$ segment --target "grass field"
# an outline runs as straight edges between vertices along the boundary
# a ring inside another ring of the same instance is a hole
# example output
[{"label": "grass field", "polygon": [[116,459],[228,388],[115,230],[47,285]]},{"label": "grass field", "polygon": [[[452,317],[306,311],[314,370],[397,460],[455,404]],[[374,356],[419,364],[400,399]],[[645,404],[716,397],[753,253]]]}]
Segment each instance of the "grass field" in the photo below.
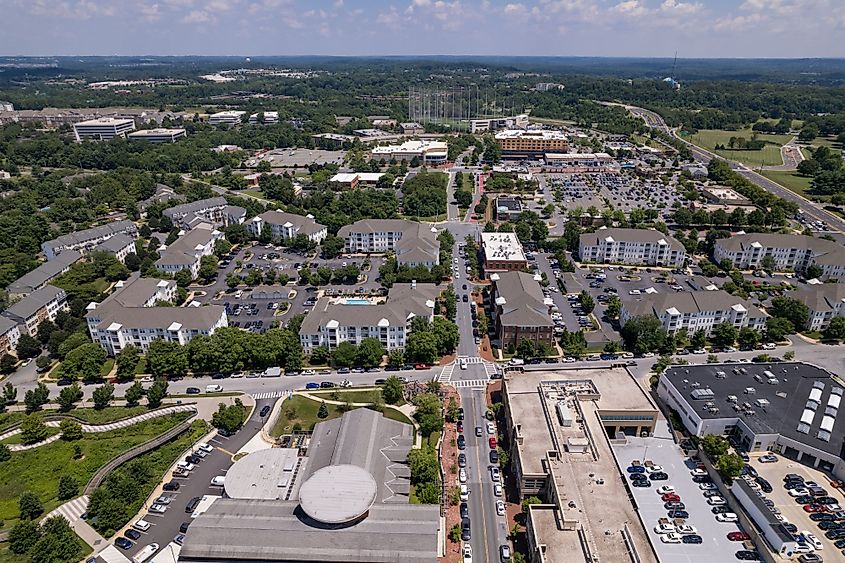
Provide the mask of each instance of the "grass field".
[{"label": "grass field", "polygon": [[382,399],[382,394],[381,390],[377,388],[371,389],[349,390],[338,390],[314,392],[310,394],[326,399],[330,400],[347,401],[353,403],[374,403]]},{"label": "grass field", "polygon": [[[145,406],[130,407],[120,406],[111,406],[100,410],[92,408],[76,408],[64,413],[50,410],[41,411],[42,415],[46,416],[54,414],[68,414],[81,419],[91,424],[106,424],[118,420],[147,412],[148,408]],[[0,432],[5,428],[7,428],[21,421],[26,415],[22,412],[15,411],[15,412],[0,413]]]},{"label": "grass field", "polygon": [[[317,415],[321,402],[295,395],[285,401],[281,409],[278,420],[270,433],[273,436],[278,436],[292,432],[295,424],[305,431],[311,431],[317,423],[323,420],[330,420],[342,416],[345,412],[342,405],[335,405],[327,402],[328,416],[321,420]],[[387,406],[382,414],[387,418],[408,424],[412,423],[401,411]]]},{"label": "grass field", "polygon": [[[22,434],[18,433],[0,442],[7,445],[20,444],[22,443]],[[60,432],[61,431],[57,428],[48,427],[47,432],[47,437],[50,437]]]},{"label": "grass field", "polygon": [[[31,450],[13,453],[11,459],[0,465],[0,519],[5,529],[12,528],[18,516],[18,497],[25,490],[33,491],[42,499],[46,514],[61,503],[56,497],[59,478],[63,475],[71,475],[81,488],[101,466],[121,453],[162,433],[189,417],[186,412],[145,421],[129,427],[105,433],[85,434],[83,439],[76,442],[69,442],[62,440]],[[74,460],[74,447],[77,443],[81,447],[82,457]]]},{"label": "grass field", "polygon": [[810,188],[812,179],[808,177],[801,176],[788,171],[769,171],[763,170],[762,175],[774,181],[792,191],[807,198],[811,196],[807,193]]},{"label": "grass field", "polygon": [[750,141],[754,132],[749,128],[734,131],[722,130],[701,130],[694,134],[684,137],[689,141],[701,147],[714,152],[722,157],[740,162],[749,166],[772,165],[782,165],[783,161],[780,154],[780,147],[787,143],[792,137],[788,135],[758,134],[756,138],[772,143],[766,145],[762,150],[756,151],[732,150],[714,150],[717,144],[727,146],[731,137],[743,137]]}]

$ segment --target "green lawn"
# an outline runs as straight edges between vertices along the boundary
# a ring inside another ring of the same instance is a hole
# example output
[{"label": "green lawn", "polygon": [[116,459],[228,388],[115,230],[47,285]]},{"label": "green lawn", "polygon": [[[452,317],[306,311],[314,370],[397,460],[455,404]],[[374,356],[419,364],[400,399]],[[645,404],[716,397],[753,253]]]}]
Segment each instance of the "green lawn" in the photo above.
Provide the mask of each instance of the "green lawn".
[{"label": "green lawn", "polygon": [[16,412],[6,412],[0,413],[0,430],[11,426],[21,421],[26,415],[22,412],[14,411]]},{"label": "green lawn", "polygon": [[[189,417],[189,413],[178,413],[172,415],[148,420],[129,427],[105,433],[85,434],[84,438],[75,443],[62,440],[31,450],[13,453],[11,459],[0,465],[0,517],[6,529],[13,527],[18,515],[17,499],[25,489],[38,493],[44,504],[46,514],[61,503],[56,497],[59,478],[66,474],[72,476],[82,487],[101,466],[121,453],[162,433]],[[73,459],[74,444],[79,444],[82,450],[82,458]]]},{"label": "green lawn", "polygon": [[105,378],[110,372],[114,366],[115,360],[112,358],[108,358],[101,368],[100,375]]},{"label": "green lawn", "polygon": [[767,171],[763,170],[762,175],[772,180],[794,192],[805,197],[811,197],[807,192],[810,189],[812,178],[801,176],[788,171]]},{"label": "green lawn", "polygon": [[741,162],[749,166],[772,165],[782,165],[783,161],[780,154],[780,147],[785,144],[792,138],[788,135],[764,134],[758,134],[756,138],[769,142],[762,150],[756,151],[734,150],[714,150],[717,144],[727,146],[731,137],[743,137],[750,141],[753,133],[750,128],[733,131],[723,130],[699,130],[696,134],[685,136],[688,141],[713,152],[725,158]]},{"label": "green lawn", "polygon": [[[8,544],[4,543],[0,549],[0,563],[29,563],[31,560],[29,555],[25,554],[20,555],[12,553],[8,548]],[[87,557],[93,550],[82,538],[76,535],[77,542],[79,543],[80,548],[77,554],[77,559],[81,561]]]},{"label": "green lawn", "polygon": [[[319,419],[317,415],[321,402],[304,397],[295,395],[284,401],[278,420],[269,434],[276,436],[291,433],[295,424],[299,425],[303,431],[312,431],[317,422],[322,420],[330,420],[341,416],[344,412],[343,406],[326,403],[328,410],[328,416],[324,419]],[[409,424],[412,422],[400,411],[387,405],[383,413],[386,418]]]},{"label": "green lawn", "polygon": [[[81,419],[91,424],[106,424],[118,420],[141,414],[150,410],[144,406],[129,407],[123,406],[111,406],[100,410],[92,408],[79,408],[73,409],[64,414],[69,414]],[[48,412],[45,414],[52,414]]]},{"label": "green lawn", "polygon": [[407,424],[412,425],[413,423],[403,412],[395,408],[388,406],[386,406],[383,413],[384,417],[389,419]]},{"label": "green lawn", "polygon": [[329,400],[346,401],[353,403],[374,403],[382,399],[382,393],[380,388],[373,388],[371,389],[339,390],[314,392],[310,394]]}]

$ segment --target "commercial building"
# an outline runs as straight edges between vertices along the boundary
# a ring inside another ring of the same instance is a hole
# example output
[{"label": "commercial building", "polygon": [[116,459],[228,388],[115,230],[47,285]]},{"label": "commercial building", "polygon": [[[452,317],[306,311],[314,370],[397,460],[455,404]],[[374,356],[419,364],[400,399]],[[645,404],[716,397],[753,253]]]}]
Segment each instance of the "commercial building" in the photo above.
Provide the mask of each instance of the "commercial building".
[{"label": "commercial building", "polygon": [[0,355],[5,354],[16,355],[16,349],[20,335],[20,330],[19,325],[15,320],[0,316]]},{"label": "commercial building", "polygon": [[377,146],[371,150],[371,158],[378,161],[384,161],[395,160],[399,162],[404,161],[410,161],[417,157],[423,164],[440,164],[445,163],[448,157],[448,147],[447,142],[427,140],[408,140],[399,145]]},{"label": "commercial building", "polygon": [[101,226],[71,233],[43,243],[41,247],[48,261],[55,259],[61,252],[69,250],[76,250],[83,254],[90,252],[101,243],[119,234],[125,234],[133,238],[137,238],[137,227],[132,221],[124,220],[108,223]]},{"label": "commercial building", "polygon": [[258,237],[268,228],[272,239],[290,240],[301,234],[305,236],[314,243],[320,243],[327,235],[327,226],[315,223],[313,215],[302,216],[275,210],[271,210],[257,216],[247,223],[246,228],[253,235]]},{"label": "commercial building", "polygon": [[190,272],[193,280],[198,277],[202,257],[213,255],[215,243],[224,238],[223,233],[215,229],[206,223],[201,223],[191,230],[187,232],[182,231],[178,239],[169,246],[162,245],[159,249],[160,258],[155,263],[156,268],[160,271],[173,275],[182,270],[186,270]]},{"label": "commercial building", "polygon": [[127,139],[135,141],[144,141],[152,143],[172,143],[181,138],[186,137],[186,130],[182,128],[155,128],[153,129],[145,129],[136,131],[128,134]]},{"label": "commercial building", "polygon": [[258,113],[251,114],[248,120],[250,124],[277,124],[279,121],[279,115],[277,111],[266,111],[260,114]]},{"label": "commercial building", "polygon": [[73,125],[74,133],[76,141],[90,140],[94,141],[103,140],[111,140],[118,137],[125,137],[127,133],[135,130],[135,123],[133,119],[103,118],[99,118],[90,120],[78,122]]},{"label": "commercial building", "polygon": [[517,221],[523,212],[524,208],[521,197],[512,196],[498,196],[495,201],[495,217],[498,222]]},{"label": "commercial building", "polygon": [[579,257],[582,262],[591,263],[640,265],[678,267],[682,266],[687,258],[684,246],[674,237],[653,229],[608,228],[602,227],[594,232],[580,235],[579,246]]},{"label": "commercial building", "polygon": [[675,333],[683,328],[691,335],[698,331],[703,331],[708,335],[717,324],[728,322],[738,329],[746,327],[761,330],[765,327],[766,315],[749,301],[720,290],[706,291],[661,293],[623,299],[620,314],[620,322],[623,327],[633,317],[654,315],[659,319],[668,333]]},{"label": "commercial building", "polygon": [[321,298],[307,314],[300,328],[300,340],[305,350],[309,351],[316,347],[336,348],[342,341],[358,345],[364,338],[377,338],[387,350],[404,349],[410,329],[411,320],[415,317],[421,317],[431,321],[434,316],[435,301],[441,290],[433,284],[420,284],[413,282],[409,284],[395,284],[388,293],[386,300],[375,300]]},{"label": "commercial building", "polygon": [[714,260],[718,263],[726,259],[731,261],[737,269],[757,269],[762,267],[764,257],[772,257],[776,271],[790,271],[803,272],[812,265],[819,266],[823,272],[823,277],[838,278],[845,274],[845,247],[833,241],[809,236],[771,233],[739,233],[728,238],[715,240],[713,254]]},{"label": "commercial building", "polygon": [[791,296],[806,305],[809,310],[809,319],[807,330],[814,331],[820,331],[827,327],[831,320],[837,316],[845,316],[845,284],[819,284],[802,286]]},{"label": "commercial building", "polygon": [[686,164],[681,166],[682,172],[686,172],[688,174],[694,179],[705,179],[709,176],[708,172],[707,167],[701,164]]},{"label": "commercial building", "polygon": [[[527,522],[528,560],[534,563],[562,563],[596,561],[630,561],[657,562],[646,535],[616,467],[610,441],[621,436],[651,434],[658,422],[658,409],[625,367],[582,369],[539,370],[505,376],[502,386],[504,426],[515,486],[521,499],[537,495],[543,503],[529,507]],[[603,478],[603,483],[599,486],[593,478]]]},{"label": "commercial building", "polygon": [[79,260],[83,256],[78,251],[70,250],[62,253],[54,259],[43,263],[33,270],[22,276],[10,284],[6,289],[9,297],[15,299],[24,297],[48,284],[52,280],[69,270],[71,266]]},{"label": "commercial building", "polygon": [[497,132],[494,139],[501,145],[503,159],[532,159],[544,157],[545,153],[566,153],[569,149],[568,137],[563,132],[551,130],[532,130],[511,129]]},{"label": "commercial building", "polygon": [[420,124],[415,122],[406,122],[399,125],[401,132],[405,135],[414,135],[423,134],[425,131],[424,127]]},{"label": "commercial building", "polygon": [[216,113],[210,115],[208,121],[210,125],[220,125],[233,126],[241,123],[246,112],[244,111],[236,111],[223,111]]},{"label": "commercial building", "polygon": [[365,219],[343,227],[338,232],[338,237],[343,238],[345,242],[345,251],[349,253],[381,253],[393,251],[399,265],[432,267],[440,263],[440,243],[437,239],[436,229],[419,222],[396,220]]},{"label": "commercial building", "polygon": [[520,115],[509,117],[490,118],[470,119],[470,133],[476,133],[486,131],[495,131],[505,129],[524,129],[528,127],[529,123],[527,114],[520,114]]},{"label": "commercial building", "polygon": [[701,189],[701,195],[710,203],[714,204],[738,206],[749,206],[753,205],[752,201],[730,188],[724,187],[708,186]]},{"label": "commercial building", "polygon": [[21,334],[27,334],[33,337],[37,335],[38,325],[45,320],[55,321],[57,315],[59,311],[67,310],[67,295],[63,289],[50,285],[45,286],[31,293],[6,309],[0,315],[17,323]]},{"label": "commercial building", "polygon": [[171,220],[174,225],[182,229],[190,229],[203,222],[208,223],[215,227],[223,227],[244,222],[246,214],[245,208],[229,205],[224,197],[214,197],[179,205],[164,210],[163,215]]},{"label": "commercial building", "polygon": [[518,346],[519,342],[526,339],[531,341],[536,345],[542,343],[553,349],[554,343],[554,325],[549,315],[549,309],[553,302],[544,296],[540,284],[540,276],[521,272],[503,272],[499,274],[493,274],[489,277],[492,283],[490,293],[491,311],[497,338],[502,349]]},{"label": "commercial building", "polygon": [[343,189],[355,189],[361,186],[375,186],[384,175],[383,173],[356,173],[339,173],[330,178],[329,182]]},{"label": "commercial building", "polygon": [[95,247],[92,252],[103,252],[114,255],[117,260],[124,264],[128,255],[136,252],[135,241],[131,236],[124,234],[118,234],[101,243]]},{"label": "commercial building", "polygon": [[360,408],[346,413],[340,418],[318,423],[302,448],[275,448],[251,453],[237,461],[227,473],[225,483],[226,498],[218,499],[193,520],[179,555],[179,561],[208,563],[232,561],[297,562],[434,563],[438,560],[439,506],[410,504],[407,457],[413,443],[413,428],[409,425],[390,420],[373,410]]},{"label": "commercial building", "polygon": [[10,102],[4,101],[0,101],[0,111],[5,111],[10,112],[14,111],[14,105]]},{"label": "commercial building", "polygon": [[538,92],[561,91],[565,89],[565,85],[560,83],[543,82],[545,83],[537,83],[534,89]]},{"label": "commercial building", "polygon": [[527,268],[527,261],[522,246],[514,232],[496,233],[481,233],[481,248],[483,260],[483,269],[487,275],[498,272],[517,271]]},{"label": "commercial building", "polygon": [[606,153],[567,153],[549,152],[544,154],[544,170],[548,172],[561,173],[604,173],[617,172],[620,170],[620,166],[613,157]]},{"label": "commercial building", "polygon": [[698,436],[713,434],[732,437],[744,451],[773,451],[787,458],[832,474],[838,478],[845,478],[845,415],[841,421],[837,416],[845,389],[828,371],[809,364],[793,363],[713,364],[669,367],[660,377],[657,388],[660,398],[679,414],[679,418],[689,432]]},{"label": "commercial building", "polygon": [[177,294],[176,281],[137,277],[136,273],[129,280],[117,282],[113,293],[100,303],[92,302],[87,306],[86,321],[92,340],[99,345],[110,355],[116,355],[128,345],[132,345],[145,352],[153,340],[160,339],[185,345],[195,336],[212,334],[219,328],[227,326],[227,317],[224,307],[217,305],[178,307],[157,305],[161,303],[173,302]]}]

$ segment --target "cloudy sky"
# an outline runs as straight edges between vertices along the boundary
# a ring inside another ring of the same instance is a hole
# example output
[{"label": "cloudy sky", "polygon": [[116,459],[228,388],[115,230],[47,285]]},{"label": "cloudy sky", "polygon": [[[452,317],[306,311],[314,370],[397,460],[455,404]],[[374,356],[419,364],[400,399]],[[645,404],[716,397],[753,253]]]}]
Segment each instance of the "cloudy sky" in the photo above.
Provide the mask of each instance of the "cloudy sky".
[{"label": "cloudy sky", "polygon": [[443,54],[585,56],[672,56],[677,49],[680,57],[845,57],[845,0],[0,0],[0,55],[398,55]]}]

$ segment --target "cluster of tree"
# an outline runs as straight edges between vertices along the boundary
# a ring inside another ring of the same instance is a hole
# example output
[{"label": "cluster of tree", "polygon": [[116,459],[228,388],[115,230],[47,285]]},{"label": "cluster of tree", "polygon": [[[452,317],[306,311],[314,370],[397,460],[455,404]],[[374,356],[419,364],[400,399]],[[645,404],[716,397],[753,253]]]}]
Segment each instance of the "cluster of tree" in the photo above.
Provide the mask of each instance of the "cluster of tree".
[{"label": "cluster of tree", "polygon": [[221,429],[229,433],[233,433],[240,429],[246,421],[248,410],[243,404],[240,398],[236,398],[231,406],[220,402],[218,409],[212,416],[212,425],[216,428]]},{"label": "cluster of tree", "polygon": [[492,223],[487,223],[483,231],[492,233],[491,229],[500,232],[514,232],[522,244],[531,242],[542,244],[546,239],[549,233],[548,226],[534,211],[525,211],[520,214],[518,219],[515,223],[507,222],[501,223],[497,229]]},{"label": "cluster of tree", "polygon": [[843,160],[840,154],[826,146],[822,146],[812,150],[812,157],[799,163],[797,170],[799,174],[813,178],[812,183],[812,190],[814,194],[835,196],[838,201],[834,201],[835,204],[842,204],[843,196],[845,192],[845,169],[843,169]]},{"label": "cluster of tree", "polygon": [[786,217],[792,216],[797,212],[798,206],[793,202],[782,199],[761,187],[751,182],[735,171],[731,169],[729,164],[725,161],[720,159],[713,159],[708,164],[708,178],[717,182],[730,187],[759,206],[768,209],[769,220],[767,224],[778,225],[784,224]]},{"label": "cluster of tree", "polygon": [[766,141],[759,139],[754,136],[750,139],[740,136],[731,136],[727,144],[728,145],[718,144],[715,147],[716,150],[725,150],[758,151],[763,149],[767,145]]},{"label": "cluster of tree", "polygon": [[[448,151],[448,160],[454,162],[460,154],[461,154],[471,147],[475,147],[475,150],[469,157],[470,159],[475,155],[475,151],[481,150],[484,145],[474,136],[466,133],[462,134],[449,136],[447,139]],[[475,164],[471,162],[467,164]]]},{"label": "cluster of tree", "polygon": [[[316,222],[326,225],[329,233],[336,235],[340,228],[365,218],[382,219],[388,219],[397,218],[398,204],[396,192],[392,190],[366,189],[360,188],[336,193],[329,189],[324,188],[309,192],[287,207],[287,212],[303,215],[312,214]],[[445,183],[444,185],[443,205],[445,211]]]},{"label": "cluster of tree", "polygon": [[354,264],[349,264],[345,266],[338,267],[333,269],[327,266],[318,267],[315,271],[304,265],[298,272],[298,283],[301,285],[311,285],[315,286],[326,285],[330,283],[351,285],[357,283],[360,273],[360,268]]},{"label": "cluster of tree", "polygon": [[430,269],[423,265],[413,266],[399,265],[394,256],[388,256],[379,268],[379,282],[383,287],[390,288],[395,283],[410,283],[413,279],[420,283],[438,283],[449,276],[449,262],[442,262],[434,266]]},{"label": "cluster of tree", "polygon": [[427,439],[433,433],[442,431],[444,423],[443,403],[436,393],[421,393],[413,398],[413,403],[415,407],[414,418],[419,425],[420,431],[423,436]]},{"label": "cluster of tree", "polygon": [[729,453],[729,443],[724,437],[710,434],[702,437],[699,441],[699,446],[708,456],[713,462],[723,479],[730,483],[731,480],[740,476],[745,463],[740,456],[735,453]]},{"label": "cluster of tree", "polygon": [[376,338],[364,338],[358,346],[347,341],[341,342],[331,353],[327,348],[320,347],[313,349],[310,358],[311,363],[316,365],[325,364],[330,360],[338,367],[353,367],[372,368],[380,365],[386,352],[384,345]]},{"label": "cluster of tree", "polygon": [[427,319],[420,317],[414,317],[410,325],[410,334],[406,336],[405,356],[409,361],[430,364],[435,363],[440,357],[452,353],[457,347],[460,338],[458,328],[453,322],[441,317],[435,317],[430,323]]},{"label": "cluster of tree", "polygon": [[786,134],[790,131],[792,120],[788,118],[781,118],[775,122],[769,121],[759,121],[753,124],[752,130],[756,132],[772,134]]},{"label": "cluster of tree", "polygon": [[734,227],[749,226],[761,229],[770,225],[781,225],[785,219],[783,212],[766,212],[756,208],[749,213],[738,207],[729,213],[720,208],[710,212],[702,208],[693,211],[685,207],[679,207],[672,215],[674,221],[677,226],[683,228],[691,226],[722,226],[729,225]]},{"label": "cluster of tree", "polygon": [[440,464],[436,450],[432,446],[428,445],[423,448],[410,450],[408,454],[408,462],[411,474],[410,480],[413,487],[413,494],[420,504],[439,504],[441,499]]},{"label": "cluster of tree", "polygon": [[[467,209],[471,205],[473,198],[472,178],[471,174],[460,172],[456,172],[454,180],[455,190],[455,201],[458,206],[463,209]],[[465,185],[469,182],[469,186]],[[469,177],[469,180],[464,179]]]},{"label": "cluster of tree", "polygon": [[402,186],[402,206],[403,212],[406,216],[433,217],[446,213],[447,197],[446,198],[448,176],[441,172],[428,172],[424,170],[405,181]]},{"label": "cluster of tree", "polygon": [[65,517],[60,515],[51,517],[40,523],[35,518],[40,515],[43,509],[30,518],[23,519],[23,509],[24,493],[21,497],[22,519],[9,531],[9,550],[14,554],[25,558],[32,563],[70,563],[80,560],[84,554],[83,545]]},{"label": "cluster of tree", "polygon": [[527,338],[522,338],[515,347],[511,345],[508,346],[507,352],[514,355],[519,358],[525,359],[549,357],[555,355],[555,350],[548,344],[544,342],[535,342]]}]

